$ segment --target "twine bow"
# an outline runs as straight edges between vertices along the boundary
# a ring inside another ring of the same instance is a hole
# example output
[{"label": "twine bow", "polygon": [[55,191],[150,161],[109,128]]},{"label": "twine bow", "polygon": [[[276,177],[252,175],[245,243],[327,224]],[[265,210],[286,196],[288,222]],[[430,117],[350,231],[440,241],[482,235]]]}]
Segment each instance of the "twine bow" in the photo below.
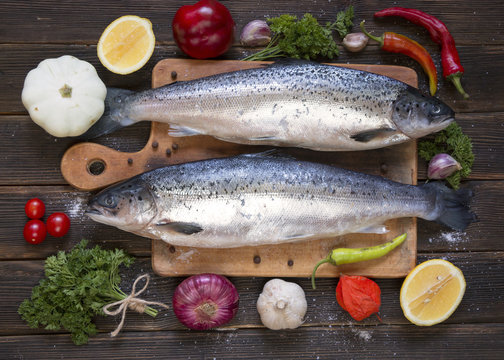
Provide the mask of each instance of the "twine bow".
[{"label": "twine bow", "polygon": [[[115,337],[121,330],[124,324],[126,314],[126,310],[129,308],[139,313],[143,313],[147,305],[156,305],[160,306],[164,308],[169,308],[169,306],[159,302],[148,301],[141,299],[137,297],[147,289],[150,279],[150,277],[147,273],[138,277],[134,282],[132,288],[131,294],[125,298],[119,301],[105,305],[102,309],[105,314],[108,315],[114,316],[122,313],[122,317],[120,322],[116,329],[111,333],[111,337]],[[136,287],[138,282],[144,278],[146,279],[144,287],[140,291],[136,292]],[[110,310],[115,306],[119,307],[115,310]]]}]

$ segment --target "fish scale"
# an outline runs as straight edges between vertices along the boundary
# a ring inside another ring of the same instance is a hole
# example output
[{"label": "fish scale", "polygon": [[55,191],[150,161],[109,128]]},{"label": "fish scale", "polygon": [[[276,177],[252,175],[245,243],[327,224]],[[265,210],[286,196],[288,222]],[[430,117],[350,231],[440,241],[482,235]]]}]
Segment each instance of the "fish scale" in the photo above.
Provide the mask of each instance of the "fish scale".
[{"label": "fish scale", "polygon": [[267,153],[208,160],[170,166],[145,173],[103,191],[91,200],[87,214],[93,219],[145,237],[161,239],[173,245],[224,248],[281,243],[330,237],[357,232],[385,232],[383,223],[390,219],[415,216],[430,220],[436,220],[458,229],[464,228],[474,219],[467,206],[467,194],[457,193],[437,183],[418,186],[397,183],[380,177],[358,173],[322,164],[301,161]]},{"label": "fish scale", "polygon": [[310,62],[289,60],[269,66],[220,74],[194,80],[176,83],[138,93],[117,89],[108,89],[105,114],[82,138],[88,138],[106,133],[110,130],[145,120],[170,123],[170,136],[208,135],[227,141],[244,144],[286,146],[292,146],[324,151],[341,151],[374,149],[399,143],[443,129],[454,119],[454,112],[438,99],[423,95],[417,90],[402,82],[380,75],[347,68]]}]

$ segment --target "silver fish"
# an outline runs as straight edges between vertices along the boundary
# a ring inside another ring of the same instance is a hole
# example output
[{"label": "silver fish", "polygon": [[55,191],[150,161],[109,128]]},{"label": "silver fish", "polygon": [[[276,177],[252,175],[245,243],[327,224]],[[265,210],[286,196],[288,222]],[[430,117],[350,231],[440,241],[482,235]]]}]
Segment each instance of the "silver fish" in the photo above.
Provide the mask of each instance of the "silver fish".
[{"label": "silver fish", "polygon": [[148,238],[161,239],[173,245],[214,248],[225,248],[271,244],[331,237],[350,233],[369,232],[382,233],[387,231],[383,224],[386,220],[401,217],[418,217],[439,222],[457,230],[462,230],[476,218],[467,205],[471,194],[466,190],[453,191],[437,183],[415,186],[397,183],[380,177],[358,173],[322,164],[299,161],[291,158],[275,156],[268,153],[207,160],[170,166],[144,173],[104,190],[91,199],[86,214],[92,219]]},{"label": "silver fish", "polygon": [[158,88],[136,93],[131,91],[112,88],[108,89],[105,114],[80,139],[89,139],[144,120],[170,123],[170,136],[210,135],[221,140],[243,144],[284,146],[305,148],[323,151],[347,151],[373,149],[400,143],[444,129],[454,120],[454,113],[452,109],[436,98],[422,94],[416,89],[402,82],[383,76],[358,70],[303,61],[285,61],[266,67],[225,73],[185,82],[179,82]]}]

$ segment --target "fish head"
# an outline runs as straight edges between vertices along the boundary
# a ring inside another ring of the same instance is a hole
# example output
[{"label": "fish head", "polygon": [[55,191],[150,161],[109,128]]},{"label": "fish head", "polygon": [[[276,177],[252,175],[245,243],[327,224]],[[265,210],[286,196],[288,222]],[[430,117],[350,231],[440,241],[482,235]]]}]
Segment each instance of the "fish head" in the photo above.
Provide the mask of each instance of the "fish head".
[{"label": "fish head", "polygon": [[137,231],[141,230],[150,223],[157,213],[157,209],[154,197],[145,182],[138,177],[105,189],[93,197],[89,202],[85,214],[95,221],[120,228],[127,231]]},{"label": "fish head", "polygon": [[450,107],[440,100],[434,97],[428,95],[424,95],[415,88],[410,87],[401,94],[393,104],[393,108],[392,119],[400,131],[411,138],[419,138],[432,133],[437,132],[442,130],[455,120],[455,113]]}]

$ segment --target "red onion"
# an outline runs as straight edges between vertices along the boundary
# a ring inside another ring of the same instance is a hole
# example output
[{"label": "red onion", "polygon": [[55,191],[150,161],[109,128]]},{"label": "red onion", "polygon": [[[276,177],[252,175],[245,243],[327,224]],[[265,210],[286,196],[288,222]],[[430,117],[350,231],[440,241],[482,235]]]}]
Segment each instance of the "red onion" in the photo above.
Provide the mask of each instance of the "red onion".
[{"label": "red onion", "polygon": [[226,278],[220,275],[214,274],[200,274],[189,277],[179,284],[175,291],[173,298],[173,307],[175,314],[181,323],[190,328],[196,330],[204,330],[220,326],[230,321],[235,315],[238,309],[239,297],[238,293],[234,285]]},{"label": "red onion", "polygon": [[428,179],[444,179],[454,173],[454,172],[462,169],[461,165],[457,162],[454,158],[447,154],[442,153],[434,156],[430,161],[428,167]]}]

